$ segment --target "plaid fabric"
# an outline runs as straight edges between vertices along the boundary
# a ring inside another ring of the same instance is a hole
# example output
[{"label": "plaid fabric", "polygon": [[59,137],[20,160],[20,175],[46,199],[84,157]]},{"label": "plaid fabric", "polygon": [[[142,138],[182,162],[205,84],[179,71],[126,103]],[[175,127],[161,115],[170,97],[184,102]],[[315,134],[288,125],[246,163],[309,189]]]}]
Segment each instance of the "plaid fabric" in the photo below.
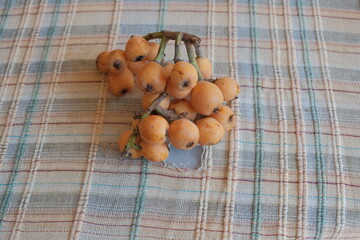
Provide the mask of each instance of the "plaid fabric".
[{"label": "plaid fabric", "polygon": [[[358,81],[360,73],[360,8],[358,0],[259,0],[217,1],[213,0],[181,1],[99,0],[2,0],[0,4],[0,171],[0,239],[238,239],[360,239],[360,86]],[[116,144],[119,133],[128,128],[133,111],[140,109],[140,93],[136,90],[120,100],[108,94],[104,76],[96,71],[94,60],[99,52],[123,47],[130,35],[144,34],[162,29],[178,30],[197,34],[202,38],[205,52],[214,64],[214,76],[232,76],[238,80],[242,89],[239,100],[230,103],[238,117],[237,127],[225,137],[221,144],[206,149],[202,169],[179,170],[141,160],[120,159]]]}]

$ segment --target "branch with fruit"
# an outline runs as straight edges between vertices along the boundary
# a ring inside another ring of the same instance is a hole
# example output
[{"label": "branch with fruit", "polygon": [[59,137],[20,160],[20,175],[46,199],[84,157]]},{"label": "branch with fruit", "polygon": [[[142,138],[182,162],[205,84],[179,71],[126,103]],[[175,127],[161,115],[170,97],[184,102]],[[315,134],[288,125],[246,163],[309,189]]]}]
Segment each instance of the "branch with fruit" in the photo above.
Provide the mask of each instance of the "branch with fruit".
[{"label": "branch with fruit", "polygon": [[[109,92],[120,97],[134,89],[136,81],[139,89],[144,92],[142,99],[142,105],[144,112],[140,114],[135,114],[130,129],[120,134],[118,144],[120,151],[128,157],[135,158],[144,157],[151,161],[157,162],[164,161],[169,155],[169,142],[176,148],[186,150],[192,149],[197,145],[213,145],[219,143],[226,132],[231,130],[236,125],[236,117],[233,110],[225,104],[237,98],[240,91],[237,81],[229,77],[220,78],[211,80],[212,65],[208,58],[203,56],[200,45],[201,39],[195,35],[181,32],[162,31],[160,32],[150,33],[142,37],[138,36],[131,36],[126,45],[125,50],[116,49],[110,52],[102,52],[97,56],[96,65],[99,71],[106,74]],[[175,41],[174,57],[173,62],[165,62],[164,57],[167,44],[171,40]],[[188,61],[182,60],[180,52],[181,44],[185,44]],[[160,44],[149,41],[154,39],[161,39]]]}]

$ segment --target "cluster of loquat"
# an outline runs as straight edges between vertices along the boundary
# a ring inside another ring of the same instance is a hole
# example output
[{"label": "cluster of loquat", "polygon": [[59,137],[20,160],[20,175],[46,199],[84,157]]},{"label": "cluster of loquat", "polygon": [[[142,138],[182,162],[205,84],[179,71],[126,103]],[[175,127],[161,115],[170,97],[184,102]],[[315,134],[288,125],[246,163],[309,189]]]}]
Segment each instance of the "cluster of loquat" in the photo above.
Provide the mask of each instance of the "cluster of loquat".
[{"label": "cluster of loquat", "polygon": [[[144,157],[151,161],[157,162],[164,161],[169,155],[169,143],[178,149],[187,150],[194,148],[197,144],[203,145],[213,145],[219,143],[226,132],[233,128],[237,122],[233,110],[225,104],[235,99],[240,91],[240,87],[234,79],[227,77],[211,80],[212,65],[208,58],[202,56],[200,49],[200,38],[190,34],[179,32],[161,31],[163,32],[151,33],[143,37],[133,36],[129,39],[124,50],[114,50],[110,52],[101,52],[96,59],[96,65],[99,71],[107,74],[108,91],[117,96],[122,96],[132,90],[136,84],[144,93],[142,99],[143,114],[134,116],[130,129],[120,134],[118,145],[121,152],[132,158]],[[174,63],[164,63],[164,53],[168,40],[175,40],[175,50]],[[179,48],[181,41],[185,43],[189,60],[188,62],[180,59],[180,52]],[[157,38],[162,39],[160,44],[148,41]]]}]

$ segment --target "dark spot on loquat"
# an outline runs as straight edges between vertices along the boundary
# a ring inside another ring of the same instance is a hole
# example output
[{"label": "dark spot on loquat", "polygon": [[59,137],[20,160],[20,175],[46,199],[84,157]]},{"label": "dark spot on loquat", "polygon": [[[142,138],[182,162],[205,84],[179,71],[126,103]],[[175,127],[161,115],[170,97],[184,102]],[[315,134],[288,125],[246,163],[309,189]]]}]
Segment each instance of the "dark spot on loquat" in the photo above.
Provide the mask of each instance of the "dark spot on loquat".
[{"label": "dark spot on loquat", "polygon": [[138,62],[138,61],[142,61],[144,58],[144,56],[140,56],[136,57],[135,61]]},{"label": "dark spot on loquat", "polygon": [[153,86],[151,84],[147,84],[145,89],[147,92],[151,92],[153,90]]},{"label": "dark spot on loquat", "polygon": [[122,66],[120,61],[116,60],[113,64],[113,67],[118,70],[120,70]]},{"label": "dark spot on loquat", "polygon": [[189,148],[193,146],[194,144],[194,142],[189,142],[188,144],[187,142],[186,148]]},{"label": "dark spot on loquat", "polygon": [[183,87],[188,87],[190,83],[190,81],[184,81],[182,84]]},{"label": "dark spot on loquat", "polygon": [[123,89],[122,91],[121,89],[121,94],[125,94],[129,91],[127,89]]},{"label": "dark spot on loquat", "polygon": [[232,122],[234,119],[234,114],[230,116],[228,120],[230,122]]}]

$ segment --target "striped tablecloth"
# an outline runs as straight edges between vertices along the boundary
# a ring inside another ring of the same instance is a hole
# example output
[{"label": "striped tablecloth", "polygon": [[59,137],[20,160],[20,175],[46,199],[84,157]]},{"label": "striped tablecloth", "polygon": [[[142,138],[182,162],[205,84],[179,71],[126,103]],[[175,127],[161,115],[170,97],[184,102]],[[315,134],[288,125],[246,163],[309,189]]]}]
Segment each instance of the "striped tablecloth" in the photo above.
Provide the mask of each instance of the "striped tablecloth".
[{"label": "striped tablecloth", "polygon": [[[356,0],[176,0],[1,0],[0,6],[0,239],[22,239],[31,240],[54,239],[267,239],[360,239],[360,2]],[[201,37],[204,51],[214,64],[214,77],[230,76],[237,79],[242,89],[238,100],[230,104],[238,117],[236,128],[227,135],[220,144],[207,149],[200,169],[177,169],[141,160],[121,159],[116,144],[119,133],[128,128],[133,111],[141,109],[140,92],[135,90],[121,100],[107,93],[107,84],[103,75],[97,72],[94,61],[99,52],[123,47],[130,35],[141,35],[163,29],[193,33]]]}]

